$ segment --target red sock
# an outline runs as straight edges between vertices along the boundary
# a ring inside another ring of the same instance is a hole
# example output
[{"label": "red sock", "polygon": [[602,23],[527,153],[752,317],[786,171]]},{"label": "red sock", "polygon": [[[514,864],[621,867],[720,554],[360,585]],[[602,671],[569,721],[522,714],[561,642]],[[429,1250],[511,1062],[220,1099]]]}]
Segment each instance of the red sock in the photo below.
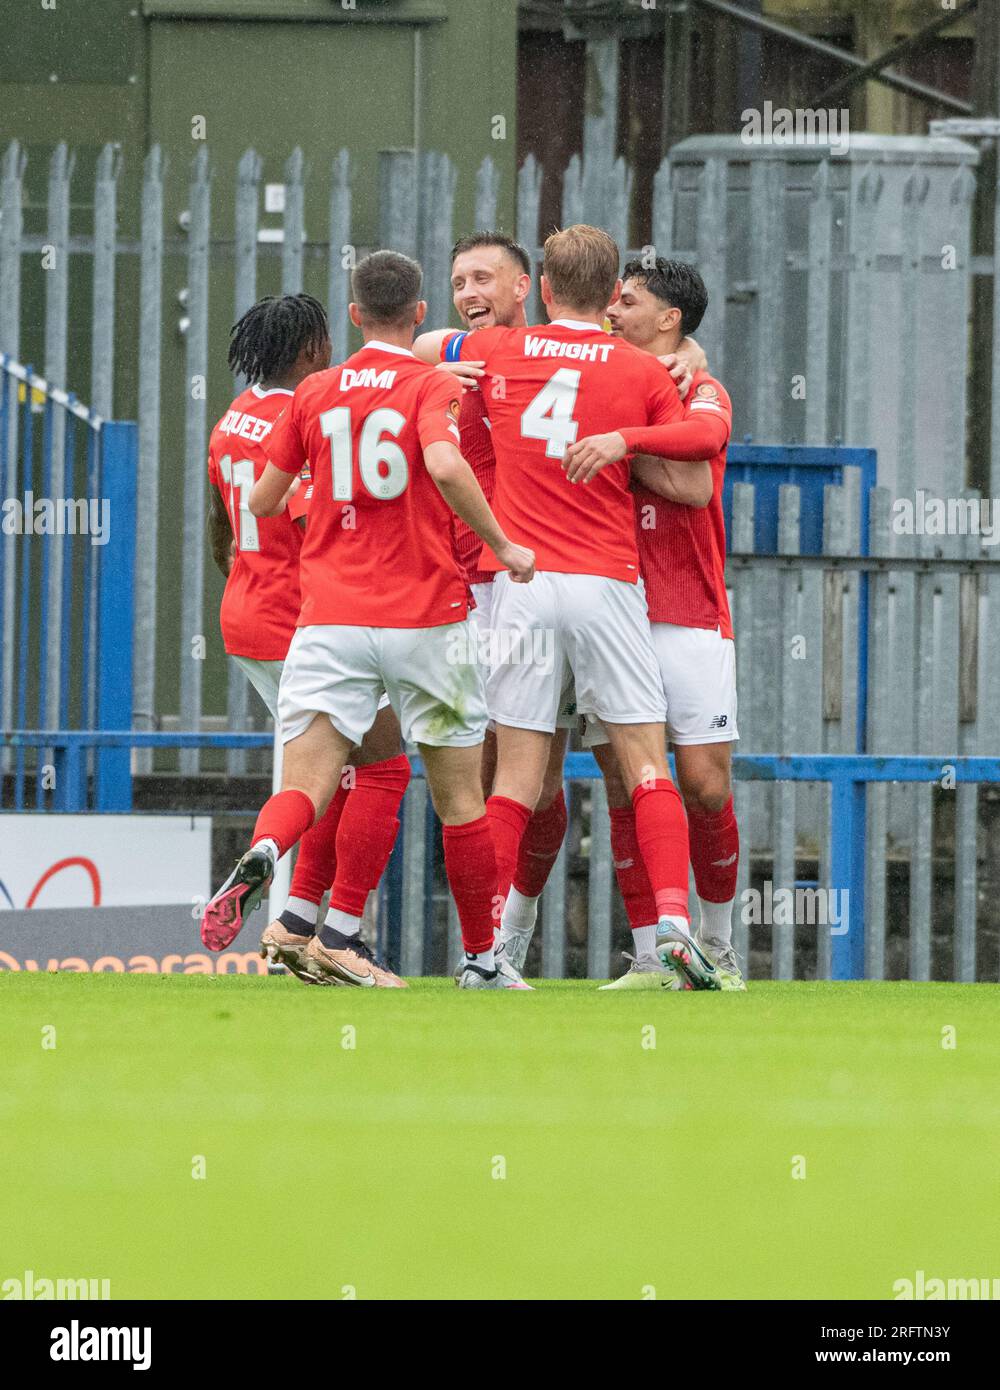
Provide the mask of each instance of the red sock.
[{"label": "red sock", "polygon": [[444,826],[442,831],[446,874],[457,907],[464,949],[473,955],[492,949],[494,938],[494,923],[493,908],[497,882],[496,860],[490,821],[486,815],[461,825]]},{"label": "red sock", "polygon": [[632,802],[635,812],[637,839],[653,891],[658,918],[665,916],[688,917],[688,880],[689,850],[687,821],[682,801],[674,784],[670,780],[658,779],[650,786],[640,785],[632,793]]},{"label": "red sock", "polygon": [[563,842],[568,820],[564,792],[561,787],[558,794],[549,807],[533,813],[528,821],[521,839],[513,884],[522,895],[531,898],[537,897],[544,888]]},{"label": "red sock", "polygon": [[362,916],[370,891],[377,887],[393,849],[399,827],[398,811],[411,775],[409,762],[404,754],[379,763],[356,768],[355,784],[348,797],[336,837],[336,877],[331,889],[330,906],[356,917]]},{"label": "red sock", "polygon": [[348,797],[348,790],[339,786],[323,815],[302,838],[288,895],[319,904],[336,871],[336,841],[337,831]]},{"label": "red sock", "polygon": [[315,808],[310,798],[301,790],[289,789],[275,794],[266,802],[259,815],[254,829],[252,845],[267,837],[277,842],[281,857],[291,849],[312,825],[315,819]]},{"label": "red sock", "polygon": [[617,881],[624,903],[631,930],[657,924],[659,916],[653,892],[639,846],[636,829],[636,817],[634,809],[630,806],[609,809],[612,854]]},{"label": "red sock", "polygon": [[739,853],[739,835],[732,796],[719,812],[688,811],[691,848],[691,860],[698,896],[706,902],[728,903],[735,898]]},{"label": "red sock", "polygon": [[530,808],[510,798],[494,795],[487,800],[486,807],[488,820],[493,839],[497,871],[496,892],[501,899],[506,899],[517,864],[520,843],[531,814]]}]

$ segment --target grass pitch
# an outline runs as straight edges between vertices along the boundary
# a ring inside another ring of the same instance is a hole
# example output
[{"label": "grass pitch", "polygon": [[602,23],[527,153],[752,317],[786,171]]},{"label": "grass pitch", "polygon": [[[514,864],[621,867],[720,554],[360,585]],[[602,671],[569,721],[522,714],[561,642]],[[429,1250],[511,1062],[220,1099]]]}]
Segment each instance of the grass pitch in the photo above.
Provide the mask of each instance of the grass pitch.
[{"label": "grass pitch", "polygon": [[[417,981],[409,992],[306,988],[289,978],[61,974],[0,974],[0,1150],[5,1178],[0,1277],[109,1277],[113,1298],[614,1298],[891,1298],[897,1278],[995,1276],[1000,1232],[1000,1041],[996,987],[935,984],[752,984],[749,994],[599,994],[588,982],[545,983],[533,995],[460,993],[450,981]],[[42,1048],[45,1027],[55,1027],[55,1048]]]}]

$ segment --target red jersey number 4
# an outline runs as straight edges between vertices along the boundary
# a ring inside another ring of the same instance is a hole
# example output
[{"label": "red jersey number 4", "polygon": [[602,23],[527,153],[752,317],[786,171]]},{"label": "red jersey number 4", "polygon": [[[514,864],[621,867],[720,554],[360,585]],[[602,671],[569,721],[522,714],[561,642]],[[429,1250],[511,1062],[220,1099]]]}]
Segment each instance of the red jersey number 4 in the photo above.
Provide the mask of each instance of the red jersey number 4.
[{"label": "red jersey number 4", "polygon": [[521,417],[521,433],[523,438],[544,441],[546,457],[562,461],[567,448],[578,440],[579,422],[573,418],[582,373],[577,369],[559,368],[530,402]]}]

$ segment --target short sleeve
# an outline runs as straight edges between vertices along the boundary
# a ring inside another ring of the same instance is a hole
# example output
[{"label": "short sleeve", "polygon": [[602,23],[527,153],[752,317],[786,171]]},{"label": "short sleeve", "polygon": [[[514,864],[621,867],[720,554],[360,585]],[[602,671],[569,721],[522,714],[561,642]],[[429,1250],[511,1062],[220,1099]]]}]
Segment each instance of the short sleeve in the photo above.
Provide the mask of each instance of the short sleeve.
[{"label": "short sleeve", "polygon": [[456,331],[443,341],[440,359],[445,362],[472,361],[485,361],[488,370],[490,356],[503,341],[510,330],[500,327],[468,331]]},{"label": "short sleeve", "polygon": [[291,403],[278,419],[268,441],[267,451],[268,461],[284,472],[295,474],[300,472],[307,460],[307,452],[302,438],[296,401],[294,397]]},{"label": "short sleeve", "polygon": [[458,422],[461,409],[461,392],[451,374],[435,371],[421,393],[418,409],[417,429],[422,449],[436,442],[447,442],[459,446],[460,436]]},{"label": "short sleeve", "polygon": [[699,412],[715,414],[723,418],[731,432],[732,424],[732,408],[730,398],[721,384],[711,378],[703,377],[692,389],[686,404],[686,410],[689,415]]},{"label": "short sleeve", "polygon": [[288,499],[287,506],[287,511],[292,520],[296,521],[307,517],[312,496],[313,487],[309,462],[306,461],[299,473],[299,486]]}]

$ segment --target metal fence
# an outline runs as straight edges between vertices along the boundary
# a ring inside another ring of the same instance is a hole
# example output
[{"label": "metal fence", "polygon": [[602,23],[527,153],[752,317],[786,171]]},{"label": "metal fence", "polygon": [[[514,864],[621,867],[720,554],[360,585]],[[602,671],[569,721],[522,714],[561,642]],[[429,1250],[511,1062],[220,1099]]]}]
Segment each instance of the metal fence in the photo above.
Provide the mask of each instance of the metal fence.
[{"label": "metal fence", "polygon": [[[608,143],[589,138],[588,151],[562,174],[562,221],[595,220],[638,254],[649,248],[696,262],[709,282],[713,307],[700,335],[734,398],[738,433],[776,441],[883,443],[874,493],[852,467],[816,486],[765,483],[759,453],[752,482],[738,480],[739,447],[731,449],[730,572],[739,661],[742,752],[763,755],[917,757],[940,760],[940,783],[874,784],[867,793],[866,941],[884,941],[889,972],[917,970],[952,947],[932,930],[946,919],[932,892],[954,894],[965,924],[978,920],[979,969],[996,954],[998,889],[991,793],[946,772],[958,757],[993,758],[1000,750],[994,712],[1000,705],[1000,593],[992,551],[975,532],[931,534],[900,525],[896,509],[922,486],[951,500],[976,501],[964,488],[966,326],[973,275],[992,275],[992,263],[968,257],[968,222],[977,152],[957,141],[855,137],[850,158],[832,159],[824,149],[747,150],[729,136],[683,142],[658,169],[647,226],[629,217],[633,176]],[[203,148],[193,162],[179,233],[168,231],[164,161],[155,147],[144,162],[139,227],[120,227],[117,153],[106,147],[96,165],[91,229],[71,229],[72,157],[61,145],[50,159],[44,229],[24,231],[25,156],[15,142],[0,164],[0,348],[15,356],[22,338],[22,273],[45,257],[45,378],[83,390],[68,343],[70,291],[90,290],[90,399],[102,419],[111,414],[116,375],[125,354],[138,358],[138,507],[144,522],[135,575],[134,724],[140,730],[250,729],[254,717],[243,676],[230,671],[227,709],[204,718],[203,661],[191,659],[192,637],[215,628],[206,606],[203,527],[209,399],[230,393],[221,346],[209,343],[209,308],[217,302],[220,267],[232,280],[226,318],[252,303],[266,266],[287,292],[309,287],[329,305],[336,357],[348,352],[348,273],[352,260],[377,243],[415,252],[425,263],[431,322],[449,319],[448,253],[454,234],[455,173],[446,156],[389,150],[376,171],[356,168],[343,150],[328,171],[309,171],[297,151],[285,163],[282,225],[261,238],[262,163],[246,152],[228,189]],[[795,778],[738,792],[747,876],[767,866],[775,883],[825,881],[830,853],[827,793]],[[562,899],[570,929],[560,958],[555,924],[546,940],[551,971],[596,964],[614,933],[610,865],[581,812],[601,817],[601,794],[581,787],[571,856],[585,841],[593,938],[574,947],[572,897]],[[538,258],[543,171],[530,158],[519,170],[514,231]],[[184,371],[164,372],[166,265],[183,265]],[[780,975],[823,967],[823,952],[800,961],[781,933],[758,956],[755,968]],[[476,225],[497,225],[501,191],[494,163],[485,159],[476,178]],[[357,229],[351,202],[356,180],[378,176],[379,228]],[[138,319],[116,332],[116,297],[127,262],[139,271]],[[71,443],[59,408],[47,433],[52,487],[65,475]],[[8,649],[19,540],[3,535],[5,663]],[[162,433],[166,417],[182,418],[182,458],[161,477]],[[0,713],[5,729],[21,728],[15,684],[4,667]],[[186,773],[198,770],[202,740],[164,740]],[[229,772],[243,771],[248,749],[269,743],[267,735],[226,741]],[[322,237],[305,237],[305,207],[314,207],[318,182],[326,205]],[[20,453],[8,447],[4,493],[15,496],[25,485]],[[233,209],[233,235],[213,234],[213,214],[224,197]],[[61,594],[54,557],[46,581],[48,631]],[[993,410],[992,478],[1000,477],[1000,411]],[[149,770],[154,740],[136,739],[135,770]],[[31,623],[43,590],[21,590]],[[418,899],[411,841],[406,903]],[[969,978],[969,927],[964,925],[961,978]],[[43,686],[48,689],[60,660],[50,647]],[[548,896],[559,923],[559,873]],[[413,957],[417,926],[400,938]],[[920,943],[901,966],[902,940]],[[38,726],[53,722],[51,693]]]},{"label": "metal fence", "polygon": [[[221,647],[213,643],[207,660],[192,659],[192,640],[216,627],[207,597],[203,538],[209,401],[222,408],[234,386],[225,369],[223,342],[209,342],[210,309],[229,323],[253,301],[265,276],[289,292],[308,287],[329,305],[335,358],[348,353],[348,270],[354,259],[378,243],[414,252],[424,261],[431,323],[449,319],[448,252],[453,240],[456,173],[446,155],[387,150],[376,169],[357,168],[342,150],[327,171],[308,170],[298,150],[284,164],[281,227],[262,226],[263,161],[248,149],[228,186],[203,147],[193,161],[183,211],[167,207],[165,160],[155,147],[144,162],[138,227],[120,226],[118,153],[106,146],[84,194],[66,145],[50,158],[44,225],[25,231],[25,156],[15,141],[0,163],[0,349],[17,358],[23,334],[22,278],[44,260],[44,375],[58,386],[88,394],[94,409],[107,419],[123,362],[137,360],[138,505],[145,532],[136,574],[135,727],[198,729],[205,715],[204,670],[220,675]],[[914,497],[920,487],[951,497],[965,482],[966,327],[973,276],[992,274],[992,263],[969,256],[969,212],[977,151],[957,140],[856,136],[842,157],[821,146],[782,148],[743,145],[737,137],[699,137],[678,144],[659,168],[642,225],[633,209],[633,177],[601,123],[588,127],[586,153],[560,174],[562,222],[589,219],[608,227],[631,256],[652,250],[696,262],[710,287],[711,310],[699,334],[734,400],[737,436],[773,443],[848,443],[878,448],[879,482],[897,497]],[[543,170],[529,157],[518,172],[514,229],[536,259],[541,255]],[[90,305],[90,383],[81,382],[68,347],[69,299],[83,290]],[[487,157],[476,175],[475,224],[496,226],[501,199],[497,168]],[[253,728],[244,677],[230,671],[226,710],[214,704],[215,727]],[[378,227],[358,227],[351,208],[356,182],[374,179],[380,191]],[[127,267],[138,273],[137,314],[123,326],[118,304]],[[978,472],[1000,478],[1000,410],[993,410],[992,466],[979,459]],[[164,308],[166,270],[182,280],[180,318]],[[919,541],[890,532],[892,553],[917,556]],[[168,422],[178,458],[161,467],[162,437]],[[198,771],[200,754],[192,748],[179,755],[182,772]],[[61,424],[55,422],[53,469],[62,469]],[[92,226],[83,231],[78,206],[92,199]],[[911,718],[896,708],[887,726],[908,728]],[[230,753],[229,771],[244,771],[244,753]],[[183,333],[183,366],[168,332]],[[322,235],[316,236],[316,206],[324,204]],[[0,716],[11,727],[9,703]]]},{"label": "metal fence", "polygon": [[[0,495],[3,499],[4,556],[0,572],[0,610],[3,614],[3,652],[0,687],[6,729],[49,731],[119,729],[130,725],[132,705],[132,601],[135,546],[135,480],[138,436],[134,424],[108,421],[18,363],[0,353]],[[37,741],[8,742],[1,767],[11,780],[10,799],[16,810],[26,806],[26,779],[30,773],[36,809],[86,810],[92,793],[95,809],[110,809],[128,795],[131,763],[126,749],[103,749],[92,763],[84,753],[67,761],[43,732]]]}]

